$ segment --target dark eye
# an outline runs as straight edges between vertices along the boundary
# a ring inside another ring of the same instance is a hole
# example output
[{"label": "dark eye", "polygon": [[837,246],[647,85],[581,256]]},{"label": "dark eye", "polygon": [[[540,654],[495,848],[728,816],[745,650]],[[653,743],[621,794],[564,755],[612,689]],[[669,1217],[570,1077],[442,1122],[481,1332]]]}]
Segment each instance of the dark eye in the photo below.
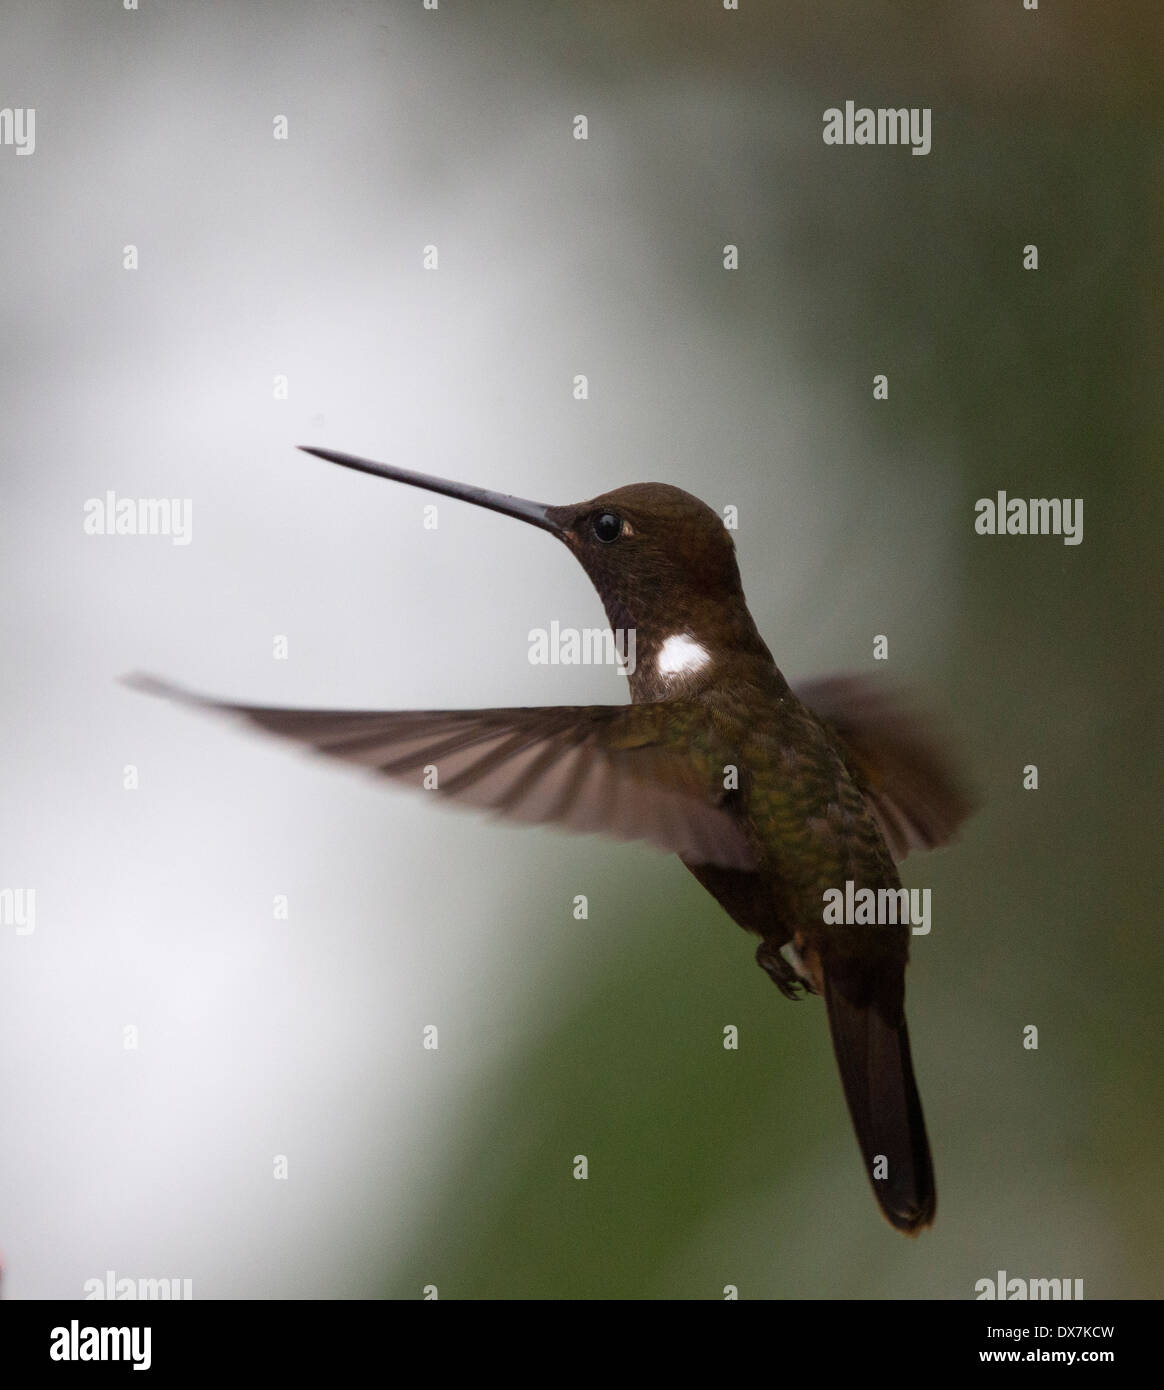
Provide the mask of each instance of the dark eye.
[{"label": "dark eye", "polygon": [[593,523],[593,531],[596,538],[604,544],[610,544],[619,538],[623,530],[623,520],[617,514],[606,512],[595,516]]}]

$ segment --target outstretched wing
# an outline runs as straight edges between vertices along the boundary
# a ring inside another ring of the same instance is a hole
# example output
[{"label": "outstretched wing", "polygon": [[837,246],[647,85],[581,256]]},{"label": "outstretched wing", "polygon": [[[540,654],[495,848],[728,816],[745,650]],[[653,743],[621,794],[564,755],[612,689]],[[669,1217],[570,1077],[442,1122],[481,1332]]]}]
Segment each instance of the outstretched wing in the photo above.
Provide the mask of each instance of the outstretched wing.
[{"label": "outstretched wing", "polygon": [[642,840],[694,863],[749,869],[756,861],[742,828],[667,733],[669,722],[657,705],[522,708],[444,711],[335,711],[254,706],[206,699],[150,677],[129,677],[134,688],[240,718],[266,731],[418,789],[428,785],[437,796],[523,822],[553,824],[576,832],[599,833],[623,840]]},{"label": "outstretched wing", "polygon": [[900,700],[872,681],[859,676],[835,676],[807,682],[793,688],[797,696],[831,732],[848,767],[880,827],[894,859],[901,860],[913,849],[930,849],[947,843],[975,805],[952,761],[924,725]]}]

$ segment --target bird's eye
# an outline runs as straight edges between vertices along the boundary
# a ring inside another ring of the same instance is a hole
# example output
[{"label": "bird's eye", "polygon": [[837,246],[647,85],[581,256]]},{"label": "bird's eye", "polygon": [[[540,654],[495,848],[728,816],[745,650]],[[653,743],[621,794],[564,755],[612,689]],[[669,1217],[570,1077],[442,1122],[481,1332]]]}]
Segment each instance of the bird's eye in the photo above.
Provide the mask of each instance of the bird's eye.
[{"label": "bird's eye", "polygon": [[619,538],[623,531],[623,519],[614,513],[607,512],[596,515],[593,521],[593,531],[596,538],[604,544],[610,544]]}]

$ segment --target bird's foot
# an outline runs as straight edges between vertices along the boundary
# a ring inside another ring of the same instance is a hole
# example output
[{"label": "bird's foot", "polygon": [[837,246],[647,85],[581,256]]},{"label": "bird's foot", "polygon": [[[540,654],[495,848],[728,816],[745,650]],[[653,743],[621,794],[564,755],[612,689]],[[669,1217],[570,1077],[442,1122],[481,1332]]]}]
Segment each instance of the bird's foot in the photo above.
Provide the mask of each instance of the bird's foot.
[{"label": "bird's foot", "polygon": [[766,971],[783,995],[791,1000],[799,999],[801,991],[809,988],[780,950],[770,942],[764,941],[756,951],[756,962]]}]

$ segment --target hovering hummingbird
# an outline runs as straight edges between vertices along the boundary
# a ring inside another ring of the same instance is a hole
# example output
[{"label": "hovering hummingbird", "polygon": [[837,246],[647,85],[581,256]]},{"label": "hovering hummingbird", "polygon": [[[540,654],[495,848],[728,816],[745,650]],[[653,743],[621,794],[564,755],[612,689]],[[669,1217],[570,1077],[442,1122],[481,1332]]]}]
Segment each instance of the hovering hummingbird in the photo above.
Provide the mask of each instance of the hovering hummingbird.
[{"label": "hovering hummingbird", "polygon": [[415,787],[435,764],[439,794],[519,820],[644,841],[675,854],[739,925],[761,938],[756,960],[790,999],[801,989],[823,997],[842,1085],[874,1194],[890,1224],[911,1235],[933,1221],[936,1198],[933,1168],[903,1012],[910,925],[829,925],[822,907],[829,889],[899,889],[895,858],[946,842],[971,809],[949,763],[919,725],[868,680],[837,676],[790,689],[761,637],[745,602],[731,536],[717,512],[687,492],[665,484],[628,485],[576,505],[545,505],[329,450],[305,447],[306,452],[344,467],[436,492],[528,522],[565,542],[595,584],[613,629],[636,633],[636,662],[628,671],[631,705],[428,711],[337,711],[263,707],[204,699],[148,677],[130,678],[140,688],[240,716],[263,729]]}]

